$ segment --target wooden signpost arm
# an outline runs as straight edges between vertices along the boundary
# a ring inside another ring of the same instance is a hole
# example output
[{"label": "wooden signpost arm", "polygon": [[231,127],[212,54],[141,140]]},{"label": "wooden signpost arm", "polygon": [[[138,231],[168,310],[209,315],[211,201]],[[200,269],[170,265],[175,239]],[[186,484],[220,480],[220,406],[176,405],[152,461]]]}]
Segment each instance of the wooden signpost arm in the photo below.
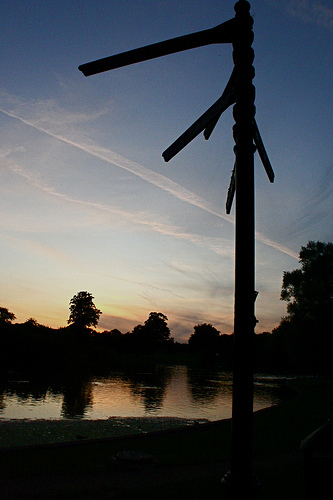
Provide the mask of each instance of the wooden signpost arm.
[{"label": "wooden signpost arm", "polygon": [[234,72],[233,72],[221,97],[202,115],[171,145],[162,153],[162,155],[165,161],[169,161],[198,135],[205,130],[211,125],[215,126],[222,113],[230,106],[235,103],[235,95],[233,87],[234,81]]},{"label": "wooden signpost arm", "polygon": [[274,181],[275,175],[269,159],[262,141],[258,127],[256,122],[254,118],[254,130],[253,128],[254,136],[254,141],[265,170],[270,181],[272,184]]},{"label": "wooden signpost arm", "polygon": [[232,43],[235,31],[234,26],[236,21],[232,19],[215,27],[195,33],[178,37],[139,48],[84,64],[79,66],[79,70],[86,76],[90,76],[99,73],[125,66],[163,56],[178,52],[211,44],[222,43]]}]

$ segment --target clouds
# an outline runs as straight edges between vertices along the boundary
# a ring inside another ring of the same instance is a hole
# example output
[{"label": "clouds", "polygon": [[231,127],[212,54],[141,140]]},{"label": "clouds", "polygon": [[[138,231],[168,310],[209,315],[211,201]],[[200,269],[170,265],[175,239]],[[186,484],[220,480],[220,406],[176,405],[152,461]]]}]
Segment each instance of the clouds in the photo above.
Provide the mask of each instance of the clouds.
[{"label": "clouds", "polygon": [[[77,199],[56,191],[52,188],[42,183],[35,177],[18,166],[11,166],[12,172],[26,179],[30,184],[48,195],[68,204],[80,206],[88,209],[92,209],[112,216],[112,221],[110,220],[111,225],[118,225],[120,219],[132,224],[140,226],[145,229],[159,233],[177,239],[184,240],[203,247],[207,248],[219,255],[230,255],[230,249],[226,250],[227,246],[222,238],[206,236],[185,231],[183,228],[169,224],[164,221],[156,219],[150,213],[140,213],[127,211],[108,205],[96,202]],[[96,224],[96,219],[89,222],[89,226],[92,222]]]},{"label": "clouds", "polygon": [[[16,119],[26,125],[34,128],[40,132],[48,135],[53,138],[79,149],[90,155],[94,156],[101,160],[116,166],[129,172],[139,177],[145,181],[167,192],[180,200],[193,205],[206,211],[229,222],[230,219],[222,214],[214,211],[204,199],[168,178],[120,155],[110,149],[94,144],[71,139],[53,130],[54,127],[63,129],[63,127],[70,123],[79,123],[86,120],[86,116],[79,113],[69,115],[65,113],[51,113],[51,118],[46,108],[43,104],[41,107],[43,111],[42,116],[38,112],[39,105],[36,110],[36,117],[32,118],[24,118],[24,115],[20,116],[16,110],[10,111],[0,107],[0,111],[8,116]],[[101,112],[95,116],[101,116]]]},{"label": "clouds", "polygon": [[313,24],[333,32],[333,8],[328,0],[266,0],[270,3],[272,3],[277,7],[284,10],[289,15],[307,24]]},{"label": "clouds", "polygon": [[17,250],[20,246],[24,253],[29,252],[35,256],[36,254],[41,257],[46,258],[54,262],[58,262],[68,264],[73,264],[73,261],[65,254],[55,249],[54,247],[40,243],[31,239],[26,234],[26,237],[17,237],[6,234],[0,232],[0,238],[4,241],[8,243],[12,246]]},{"label": "clouds", "polygon": [[332,237],[332,232],[331,219],[333,211],[333,200],[332,195],[333,189],[333,164],[324,169],[314,176],[313,183],[309,188],[306,196],[298,208],[297,215],[297,219],[287,227],[287,233],[289,237],[298,238],[308,235],[308,239],[317,239],[316,235],[320,227],[323,240],[330,241]]},{"label": "clouds", "polygon": [[[109,149],[87,141],[81,138],[79,129],[70,129],[68,137],[56,131],[68,125],[79,124],[88,118],[80,113],[71,114],[57,108],[53,101],[52,104],[41,102],[37,105],[33,105],[3,94],[1,112],[8,116],[41,133],[64,144],[128,172],[183,202],[188,203],[218,217],[226,218],[210,208],[208,203],[204,199],[164,176],[146,168],[141,165],[121,156]],[[196,245],[208,246],[215,252],[224,253],[220,238],[215,238],[189,232],[162,219],[158,218],[148,211],[131,211],[97,201],[92,201],[75,197],[55,189],[42,180],[45,176],[47,167],[42,172],[41,167],[33,173],[17,164],[11,157],[19,152],[25,154],[24,148],[19,149],[15,146],[12,150],[3,151],[2,158],[6,160],[7,166],[13,173],[27,180],[29,184],[52,197],[56,198],[60,201],[105,213],[111,216],[113,221],[120,219],[129,223],[158,233],[192,242]],[[93,122],[102,113],[101,112],[91,118]]]},{"label": "clouds", "polygon": [[333,8],[321,1],[311,0],[292,0],[287,3],[286,7],[286,12],[296,18],[301,20],[306,23],[312,23],[329,30],[333,32]]},{"label": "clouds", "polygon": [[[217,211],[203,198],[165,176],[160,174],[118,154],[114,151],[82,138],[78,129],[69,129],[67,137],[57,130],[64,130],[69,125],[76,125],[89,120],[89,115],[76,112],[74,114],[58,107],[54,101],[50,102],[39,101],[39,103],[31,104],[7,94],[2,94],[0,112],[52,138],[130,173],[181,201],[194,206],[230,224],[234,224],[234,218]],[[136,224],[140,224],[157,232],[180,239],[184,239],[198,245],[206,246],[216,253],[221,255],[225,254],[225,246],[221,238],[205,236],[188,232],[179,227],[160,221],[152,219],[151,215],[140,213],[132,213],[97,202],[76,199],[56,191],[46,185],[42,185],[37,179],[33,179],[31,175],[16,166],[11,169],[17,173],[25,177],[38,188],[54,196],[71,203],[79,204],[116,215]],[[294,252],[257,232],[255,237],[263,243],[290,256],[295,256]],[[99,111],[91,116],[91,121],[94,121],[106,112]]]}]

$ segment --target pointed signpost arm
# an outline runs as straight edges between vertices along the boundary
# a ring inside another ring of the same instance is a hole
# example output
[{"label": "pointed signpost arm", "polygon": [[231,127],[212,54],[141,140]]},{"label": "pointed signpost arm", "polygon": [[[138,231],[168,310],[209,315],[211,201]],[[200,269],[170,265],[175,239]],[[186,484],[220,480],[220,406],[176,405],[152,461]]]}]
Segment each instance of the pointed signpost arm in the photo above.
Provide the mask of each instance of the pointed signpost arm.
[{"label": "pointed signpost arm", "polygon": [[90,76],[99,73],[136,63],[155,58],[178,52],[211,44],[222,43],[232,43],[235,30],[234,29],[235,20],[231,19],[213,28],[191,34],[178,37],[139,48],[84,64],[79,66],[79,70],[86,76]]},{"label": "pointed signpost arm", "polygon": [[261,138],[257,124],[255,118],[254,121],[254,141],[265,170],[270,181],[272,184],[274,181],[275,175],[272,167]]},{"label": "pointed signpost arm", "polygon": [[[274,172],[262,141],[257,124],[255,118],[253,122],[253,127],[254,141],[257,149],[265,170],[270,181],[272,183],[274,182],[275,176]],[[235,164],[232,173],[230,184],[228,189],[226,205],[226,213],[230,214],[235,192],[236,186],[236,162]]]},{"label": "pointed signpost arm", "polygon": [[221,97],[202,115],[170,146],[161,154],[166,162],[171,159],[204,130],[212,124],[215,126],[222,113],[230,106],[235,103],[235,95],[233,86],[234,84],[234,72],[233,72]]},{"label": "pointed signpost arm", "polygon": [[[228,86],[230,86],[230,93],[229,95],[230,105],[234,104],[236,101],[235,84],[234,86],[235,80],[235,71],[233,70],[232,74],[229,80],[224,92],[228,92]],[[207,126],[204,131],[204,137],[207,141],[209,139],[218,121],[225,109],[223,109],[215,118],[211,120],[211,121]]]},{"label": "pointed signpost arm", "polygon": [[226,214],[230,214],[233,201],[236,187],[236,164],[235,162],[234,167],[232,173],[230,182],[227,195],[226,208]]},{"label": "pointed signpost arm", "polygon": [[[208,140],[210,137],[212,133],[220,118],[222,113],[221,113],[212,120],[211,121],[207,126],[204,131],[203,135],[204,135],[205,140]],[[235,97],[231,103],[232,104],[236,103],[235,102]]]}]

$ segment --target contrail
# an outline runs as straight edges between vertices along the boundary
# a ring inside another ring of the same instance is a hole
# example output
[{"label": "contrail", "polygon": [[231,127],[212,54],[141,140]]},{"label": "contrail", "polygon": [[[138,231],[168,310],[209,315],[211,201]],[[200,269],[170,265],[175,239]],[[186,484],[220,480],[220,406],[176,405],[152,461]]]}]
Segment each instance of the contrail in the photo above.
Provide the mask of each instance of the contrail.
[{"label": "contrail", "polygon": [[299,255],[286,247],[274,241],[273,241],[266,237],[260,234],[256,233],[256,239],[267,246],[271,247],[289,256],[298,260],[299,260]]},{"label": "contrail", "polygon": [[[83,144],[46,129],[12,112],[0,108],[1,113],[18,120],[22,123],[35,129],[47,135],[74,147],[120,168],[128,171],[149,183],[167,192],[180,200],[197,207],[232,224],[235,223],[234,219],[213,210],[204,199],[173,181],[167,177],[152,171],[145,167],[133,161],[119,155],[113,151],[103,147],[96,145]],[[291,257],[298,259],[298,255],[289,249],[267,238],[259,233],[256,233],[257,240]]]},{"label": "contrail", "polygon": [[169,193],[179,199],[193,205],[229,222],[233,224],[233,220],[222,214],[217,212],[210,208],[204,199],[173,181],[167,177],[152,171],[141,165],[117,154],[109,149],[96,145],[91,145],[79,143],[39,126],[34,123],[23,118],[13,113],[0,108],[1,112],[8,116],[18,120],[26,125],[31,127],[54,138],[72,146],[120,168],[128,171],[155,186]]},{"label": "contrail", "polygon": [[24,172],[21,167],[15,165],[9,168],[15,173],[28,180],[29,183],[53,197],[56,197],[66,202],[92,208],[115,215],[131,222],[137,225],[141,225],[147,227],[151,230],[174,238],[189,241],[196,245],[205,247],[210,249],[217,254],[225,256],[229,255],[229,250],[225,248],[225,245],[222,238],[218,238],[199,235],[194,233],[186,232],[179,227],[152,219],[144,213],[138,212],[130,212],[115,208],[108,205],[92,201],[81,200],[56,191],[53,189],[41,183],[28,173]]}]

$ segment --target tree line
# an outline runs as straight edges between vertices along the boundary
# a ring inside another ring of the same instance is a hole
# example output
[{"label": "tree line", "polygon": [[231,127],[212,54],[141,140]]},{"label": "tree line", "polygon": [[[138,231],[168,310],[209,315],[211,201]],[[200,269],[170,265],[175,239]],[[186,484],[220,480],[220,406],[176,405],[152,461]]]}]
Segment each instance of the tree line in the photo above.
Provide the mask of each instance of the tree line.
[{"label": "tree line", "polygon": [[[123,333],[116,329],[99,333],[92,328],[97,326],[102,313],[94,304],[92,294],[86,291],[80,291],[70,300],[68,325],[66,328],[54,329],[41,325],[33,318],[29,318],[25,323],[19,324],[14,323],[15,315],[6,308],[0,306],[0,326],[2,349],[1,370],[46,368],[56,370],[66,370],[79,364],[92,369],[108,368],[112,369],[117,362],[132,361],[138,356],[151,355],[166,355],[171,362],[179,355],[183,360],[214,363],[226,370],[232,370],[233,346],[233,335],[222,334],[210,323],[196,324],[187,344],[180,344],[173,339],[167,323],[168,319],[162,312],[151,312],[144,324],[135,326],[131,332]],[[333,339],[332,331],[333,309],[333,244],[310,241],[306,247],[302,247],[299,255],[300,269],[283,273],[281,297],[287,304],[287,314],[273,331],[255,335],[254,342],[254,366],[256,371],[287,373],[332,373]]]}]

